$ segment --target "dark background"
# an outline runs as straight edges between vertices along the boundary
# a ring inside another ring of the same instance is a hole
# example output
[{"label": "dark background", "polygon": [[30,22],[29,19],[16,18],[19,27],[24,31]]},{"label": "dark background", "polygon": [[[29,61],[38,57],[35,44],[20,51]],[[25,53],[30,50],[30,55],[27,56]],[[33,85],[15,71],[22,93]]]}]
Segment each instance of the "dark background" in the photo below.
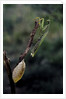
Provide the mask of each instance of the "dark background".
[{"label": "dark background", "polygon": [[[41,46],[34,58],[32,58],[30,54],[32,52],[30,51],[25,58],[26,65],[26,69],[24,74],[21,80],[19,81],[15,84],[16,90],[16,94],[62,94],[63,92],[63,5],[61,4],[34,4],[26,5],[28,4],[23,5],[19,4],[16,5],[12,4],[4,4],[3,7],[3,50],[6,50],[7,54],[7,55],[10,59],[11,60],[10,64],[12,71],[14,67],[15,67],[21,53],[23,53],[26,48],[30,35],[31,32],[34,26],[34,20],[32,20],[36,17],[39,17],[44,18],[49,17],[50,21],[51,19],[49,32],[48,34]],[[9,81],[5,67],[3,67],[3,93],[6,94],[11,94]]]}]

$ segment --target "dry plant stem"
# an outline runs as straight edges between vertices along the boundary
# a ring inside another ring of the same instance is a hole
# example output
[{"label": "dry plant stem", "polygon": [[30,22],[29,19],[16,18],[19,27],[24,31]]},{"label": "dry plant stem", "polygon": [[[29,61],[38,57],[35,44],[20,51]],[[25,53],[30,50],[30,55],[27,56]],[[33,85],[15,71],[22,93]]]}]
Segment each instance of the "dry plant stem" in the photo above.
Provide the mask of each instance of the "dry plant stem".
[{"label": "dry plant stem", "polygon": [[[12,78],[12,74],[9,61],[6,55],[6,52],[4,50],[3,55],[4,60],[5,64],[5,67],[7,71],[8,76],[10,83],[11,89],[11,93],[14,94],[15,92],[15,86]],[[21,62],[24,58],[28,52],[30,48],[35,34],[37,29],[38,29],[39,25],[38,22],[35,21],[35,26],[30,35],[30,37],[29,41],[27,45],[27,47],[23,54],[19,57],[19,62]]]},{"label": "dry plant stem", "polygon": [[35,21],[35,26],[30,35],[30,38],[26,49],[23,54],[19,57],[19,62],[21,62],[24,58],[28,52],[30,48],[35,34],[37,29],[38,29],[39,25],[37,21]]},{"label": "dry plant stem", "polygon": [[4,63],[5,61],[5,66],[8,76],[10,83],[11,89],[11,93],[14,94],[15,94],[15,86],[12,78],[12,74],[10,66],[9,61],[6,55],[6,54],[5,50],[3,53]]}]

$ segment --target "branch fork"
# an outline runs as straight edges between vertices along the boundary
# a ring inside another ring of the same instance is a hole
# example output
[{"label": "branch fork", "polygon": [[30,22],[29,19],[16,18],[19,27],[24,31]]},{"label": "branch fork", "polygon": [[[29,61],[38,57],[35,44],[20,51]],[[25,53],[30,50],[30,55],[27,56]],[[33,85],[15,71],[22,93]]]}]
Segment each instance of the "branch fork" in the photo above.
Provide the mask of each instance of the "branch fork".
[{"label": "branch fork", "polygon": [[[6,51],[3,52],[3,57],[5,65],[5,66],[8,76],[10,83],[11,89],[11,93],[14,94],[15,94],[15,87],[12,77],[12,73],[10,65],[9,59],[6,55]],[[35,21],[35,26],[30,35],[30,38],[28,42],[27,47],[24,52],[24,53],[20,55],[18,63],[22,61],[27,54],[30,49],[31,45],[32,45],[33,39],[35,35],[37,28],[38,30],[39,25],[37,21]]]}]

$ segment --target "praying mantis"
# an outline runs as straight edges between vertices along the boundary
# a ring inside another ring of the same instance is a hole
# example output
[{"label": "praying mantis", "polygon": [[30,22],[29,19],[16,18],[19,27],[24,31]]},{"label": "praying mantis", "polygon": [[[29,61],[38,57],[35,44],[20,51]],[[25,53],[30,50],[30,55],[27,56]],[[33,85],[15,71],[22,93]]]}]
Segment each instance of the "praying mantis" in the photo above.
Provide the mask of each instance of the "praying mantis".
[{"label": "praying mantis", "polygon": [[41,35],[38,39],[33,48],[31,54],[32,57],[34,57],[38,50],[40,46],[44,40],[48,33],[49,32],[44,30],[48,30],[50,20],[49,19],[45,21],[49,22],[48,23],[47,25],[44,25],[44,18],[37,17],[36,16],[35,21],[36,19],[39,25],[39,31],[41,34]]}]

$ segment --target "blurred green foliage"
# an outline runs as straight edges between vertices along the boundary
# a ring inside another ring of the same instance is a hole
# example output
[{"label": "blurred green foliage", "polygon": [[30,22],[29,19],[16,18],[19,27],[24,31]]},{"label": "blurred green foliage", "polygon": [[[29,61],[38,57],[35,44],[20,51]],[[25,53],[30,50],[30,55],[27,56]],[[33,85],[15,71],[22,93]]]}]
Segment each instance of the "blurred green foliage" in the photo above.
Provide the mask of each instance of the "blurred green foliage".
[{"label": "blurred green foliage", "polygon": [[[27,89],[23,90],[24,93],[58,93],[62,93],[63,91],[63,57],[63,5],[61,4],[27,4],[22,4],[24,5],[18,4],[4,4],[3,7],[3,49],[7,51],[7,54],[8,56],[11,60],[11,68],[13,69],[15,66],[21,53],[23,53],[27,45],[28,41],[30,37],[30,34],[34,26],[34,20],[32,20],[36,17],[47,18],[47,17],[51,20],[50,25],[49,32],[48,34],[34,58],[30,57],[30,51],[25,58],[26,63],[27,67],[26,66],[26,71],[23,78],[23,82],[21,82],[23,84],[24,81],[29,79],[30,81],[32,76],[33,77],[35,72],[35,76],[37,73],[39,76],[38,78],[34,78],[39,80],[40,78],[40,76],[45,78],[42,79],[47,79],[46,76],[50,78],[49,79],[50,80],[45,83],[45,81],[43,80],[41,80],[41,84],[38,85],[38,86],[39,88],[42,83],[42,86],[45,85],[44,87],[41,87],[39,92],[33,90],[33,92],[31,89],[27,91]],[[52,85],[50,82],[51,77],[48,75],[54,75]],[[18,87],[20,83],[20,82],[20,80],[17,84]],[[29,85],[25,85],[23,86],[21,85],[23,89],[23,87],[27,86]],[[57,91],[57,88],[59,88],[60,91]],[[41,75],[38,74],[44,73],[44,77],[43,74]],[[6,93],[5,90],[4,88],[4,93]],[[33,88],[37,86],[37,85],[35,86],[33,86]],[[20,92],[21,91],[17,92],[20,93]],[[46,73],[45,71],[46,68]],[[60,76],[60,81],[59,79]],[[35,81],[34,84],[35,85]],[[56,86],[56,90],[55,88]],[[57,85],[58,83],[58,86]],[[44,89],[41,89],[42,88]]]}]

